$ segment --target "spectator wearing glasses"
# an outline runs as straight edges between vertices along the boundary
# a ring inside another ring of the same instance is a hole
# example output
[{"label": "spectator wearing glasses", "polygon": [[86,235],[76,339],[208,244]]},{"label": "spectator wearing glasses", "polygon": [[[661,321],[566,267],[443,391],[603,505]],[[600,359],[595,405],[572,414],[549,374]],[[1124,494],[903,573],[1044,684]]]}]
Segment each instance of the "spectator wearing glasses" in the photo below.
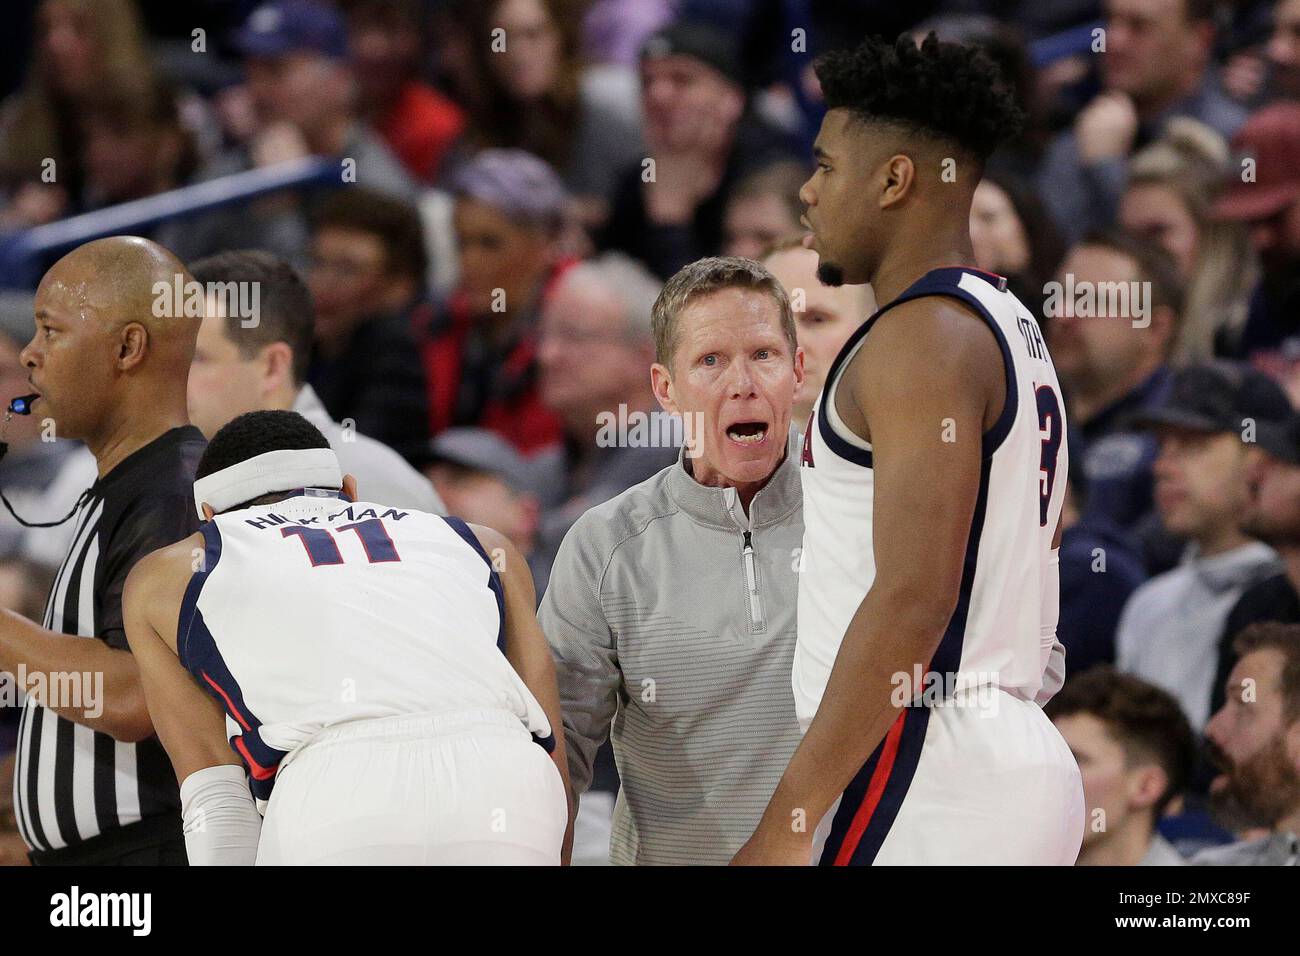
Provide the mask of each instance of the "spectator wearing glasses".
[{"label": "spectator wearing glasses", "polygon": [[313,220],[312,263],[307,276],[315,313],[315,340],[306,378],[332,417],[389,446],[410,461],[420,458],[429,435],[426,383],[410,324],[412,311],[422,290],[426,268],[421,222],[414,208],[358,186],[340,190],[324,201]]},{"label": "spectator wearing glasses", "polygon": [[[577,264],[560,276],[542,311],[538,344],[539,387],[542,400],[561,418],[564,438],[557,447],[538,456],[543,509],[539,531],[540,563],[549,565],[570,527],[583,513],[653,475],[677,459],[678,427],[657,407],[648,370],[655,357],[650,313],[662,284],[640,264],[617,253],[608,253],[594,260]],[[647,443],[620,439],[615,423],[643,415],[665,427],[649,427],[644,432],[657,440]]]}]

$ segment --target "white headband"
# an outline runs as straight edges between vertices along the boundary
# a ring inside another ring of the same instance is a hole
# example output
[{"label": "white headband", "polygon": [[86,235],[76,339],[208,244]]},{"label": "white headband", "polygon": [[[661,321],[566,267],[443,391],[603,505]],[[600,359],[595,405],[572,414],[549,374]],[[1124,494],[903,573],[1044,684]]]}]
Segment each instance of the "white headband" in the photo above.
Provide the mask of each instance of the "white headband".
[{"label": "white headband", "polygon": [[311,486],[337,488],[342,487],[342,473],[335,453],[328,448],[271,451],[240,462],[196,480],[193,487],[195,505],[200,519],[204,519],[202,505],[205,501],[217,514],[236,505],[270,493]]}]

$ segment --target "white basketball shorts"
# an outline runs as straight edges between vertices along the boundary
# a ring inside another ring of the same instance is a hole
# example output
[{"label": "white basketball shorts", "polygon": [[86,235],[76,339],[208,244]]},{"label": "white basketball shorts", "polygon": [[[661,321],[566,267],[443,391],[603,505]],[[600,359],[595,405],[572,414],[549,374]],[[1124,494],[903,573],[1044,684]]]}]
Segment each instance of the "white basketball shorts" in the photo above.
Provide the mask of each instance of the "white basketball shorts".
[{"label": "white basketball shorts", "polygon": [[937,706],[904,708],[877,749],[815,831],[813,863],[832,865],[1073,865],[1084,833],[1085,813],[1080,772],[1067,744],[1039,706],[990,686],[973,695]]},{"label": "white basketball shorts", "polygon": [[257,858],[257,865],[373,864],[402,865],[559,865],[568,812],[561,775],[548,754],[532,738],[517,716],[505,711],[478,711],[454,714],[405,716],[350,722],[326,729],[293,754],[280,770],[265,815]]}]

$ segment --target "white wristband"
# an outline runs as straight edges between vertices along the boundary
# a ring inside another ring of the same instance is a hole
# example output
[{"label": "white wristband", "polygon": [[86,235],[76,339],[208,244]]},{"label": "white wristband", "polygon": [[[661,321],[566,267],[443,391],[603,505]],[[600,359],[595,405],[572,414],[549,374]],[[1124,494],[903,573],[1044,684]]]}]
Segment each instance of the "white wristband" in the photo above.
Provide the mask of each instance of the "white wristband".
[{"label": "white wristband", "polygon": [[181,784],[180,791],[184,835],[190,864],[196,866],[217,865],[250,866],[255,863],[262,819],[255,806],[243,768],[232,765],[220,765],[205,768],[189,775]]}]

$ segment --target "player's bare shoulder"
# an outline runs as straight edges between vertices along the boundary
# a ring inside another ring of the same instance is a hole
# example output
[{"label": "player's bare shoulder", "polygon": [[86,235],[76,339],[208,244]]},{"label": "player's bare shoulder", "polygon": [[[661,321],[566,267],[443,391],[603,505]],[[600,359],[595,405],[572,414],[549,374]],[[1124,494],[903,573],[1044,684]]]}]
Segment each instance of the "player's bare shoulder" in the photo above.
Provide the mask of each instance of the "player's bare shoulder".
[{"label": "player's bare shoulder", "polygon": [[482,546],[494,570],[498,571],[508,581],[523,574],[531,582],[531,574],[528,570],[527,562],[522,554],[506,535],[488,526],[472,523],[467,525]]},{"label": "player's bare shoulder", "polygon": [[[175,631],[184,594],[194,573],[202,571],[205,558],[204,537],[199,531],[184,539],[150,553],[136,563],[128,575],[123,591],[123,603],[126,617],[147,623],[175,650]],[[128,625],[128,638],[132,629]]]},{"label": "player's bare shoulder", "polygon": [[844,370],[845,388],[838,391],[836,409],[849,426],[870,441],[865,419],[873,413],[872,406],[884,403],[889,409],[907,397],[923,393],[960,396],[982,406],[985,427],[993,425],[1005,401],[1006,379],[1001,349],[993,329],[970,307],[955,298],[933,294],[901,303],[883,313],[876,321],[861,348]]},{"label": "player's bare shoulder", "polygon": [[862,355],[867,362],[884,368],[897,367],[908,369],[931,367],[941,371],[978,373],[977,380],[1001,380],[1001,351],[994,332],[972,307],[957,299],[942,295],[930,295],[904,302],[881,315],[864,344]]}]

